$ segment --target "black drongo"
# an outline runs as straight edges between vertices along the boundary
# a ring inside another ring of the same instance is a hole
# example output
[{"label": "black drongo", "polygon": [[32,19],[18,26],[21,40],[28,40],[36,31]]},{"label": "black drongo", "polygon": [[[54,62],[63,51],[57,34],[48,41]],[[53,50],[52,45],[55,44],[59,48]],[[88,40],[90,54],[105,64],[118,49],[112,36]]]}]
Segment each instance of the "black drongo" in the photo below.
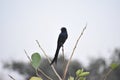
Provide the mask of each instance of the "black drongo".
[{"label": "black drongo", "polygon": [[67,31],[65,27],[62,27],[61,29],[61,33],[59,35],[57,43],[57,47],[56,52],[54,58],[51,63],[50,65],[52,65],[54,62],[57,63],[58,54],[61,47],[62,45],[63,47],[63,45],[66,40],[68,36]]}]

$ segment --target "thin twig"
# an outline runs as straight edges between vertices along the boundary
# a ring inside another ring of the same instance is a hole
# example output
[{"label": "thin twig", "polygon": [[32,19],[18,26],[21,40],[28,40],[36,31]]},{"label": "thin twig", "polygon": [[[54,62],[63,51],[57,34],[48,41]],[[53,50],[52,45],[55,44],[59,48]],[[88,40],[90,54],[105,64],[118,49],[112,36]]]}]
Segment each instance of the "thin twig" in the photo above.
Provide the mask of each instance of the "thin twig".
[{"label": "thin twig", "polygon": [[[46,57],[49,63],[51,63],[51,61],[45,52],[40,45],[37,39],[36,41],[39,47],[42,51]],[[59,80],[63,80],[62,79],[59,75],[55,69],[53,65],[51,65],[52,68],[54,72],[59,79]]]},{"label": "thin twig", "polygon": [[[62,55],[63,59],[62,57],[63,61],[63,65],[62,63],[63,70],[63,74],[64,73],[64,69],[65,61],[64,50],[64,46],[62,46]],[[63,79],[63,76],[62,77]]]},{"label": "thin twig", "polygon": [[37,70],[40,71],[43,75],[44,73],[44,76],[50,80],[54,80],[52,79],[47,75],[40,69]]},{"label": "thin twig", "polygon": [[32,61],[28,54],[27,53],[25,49],[24,51],[31,64]]},{"label": "thin twig", "polygon": [[[64,54],[64,46],[62,46],[62,51],[63,59],[63,63],[64,63],[65,59]],[[63,65],[64,65],[64,64],[63,64]]]},{"label": "thin twig", "polygon": [[63,77],[64,75],[63,80],[65,80],[66,74],[70,63],[73,55],[78,43],[81,38],[81,37],[83,34],[87,26],[87,23],[86,25],[83,29],[79,37],[76,42],[71,55],[69,60],[67,64],[65,69],[64,73]]},{"label": "thin twig", "polygon": [[12,76],[8,74],[9,77],[13,80],[15,80]]},{"label": "thin twig", "polygon": [[103,80],[107,80],[108,75],[114,70],[112,69],[110,69],[106,74]]}]

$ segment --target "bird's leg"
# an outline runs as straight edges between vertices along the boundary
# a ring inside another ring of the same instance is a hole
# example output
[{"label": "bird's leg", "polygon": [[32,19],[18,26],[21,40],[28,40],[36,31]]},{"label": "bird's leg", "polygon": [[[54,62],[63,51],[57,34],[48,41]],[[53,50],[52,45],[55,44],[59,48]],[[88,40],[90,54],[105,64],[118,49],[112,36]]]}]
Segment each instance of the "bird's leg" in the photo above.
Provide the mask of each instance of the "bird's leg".
[{"label": "bird's leg", "polygon": [[62,65],[63,69],[63,73],[64,75],[65,63],[64,51],[64,46],[62,44],[62,52],[63,60],[61,61],[63,61]]},{"label": "bird's leg", "polygon": [[62,48],[63,60],[64,62],[64,46],[62,44]]}]

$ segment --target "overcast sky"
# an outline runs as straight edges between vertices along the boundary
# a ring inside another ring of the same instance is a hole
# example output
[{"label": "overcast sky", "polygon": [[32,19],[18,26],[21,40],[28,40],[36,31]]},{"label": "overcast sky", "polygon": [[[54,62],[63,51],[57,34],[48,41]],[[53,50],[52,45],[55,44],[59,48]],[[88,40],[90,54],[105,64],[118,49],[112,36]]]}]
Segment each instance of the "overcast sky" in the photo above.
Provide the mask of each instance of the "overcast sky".
[{"label": "overcast sky", "polygon": [[64,46],[65,50],[65,58],[69,58],[75,43],[83,28],[86,24],[87,23],[88,25],[86,30],[76,49],[73,59],[76,59],[83,62],[87,63],[89,60],[89,58],[105,57],[103,58],[108,59],[112,52],[115,48],[120,47],[120,0],[58,0],[7,0],[0,0],[0,56],[0,61],[5,61],[9,59],[14,60],[28,61],[28,60],[24,52],[25,48],[29,55],[30,55],[34,52],[38,52],[43,56],[44,56],[35,41],[36,40],[38,40],[43,48],[50,57],[53,59],[56,48],[58,35],[59,35],[61,26],[62,27],[66,27],[68,32],[68,38]]}]

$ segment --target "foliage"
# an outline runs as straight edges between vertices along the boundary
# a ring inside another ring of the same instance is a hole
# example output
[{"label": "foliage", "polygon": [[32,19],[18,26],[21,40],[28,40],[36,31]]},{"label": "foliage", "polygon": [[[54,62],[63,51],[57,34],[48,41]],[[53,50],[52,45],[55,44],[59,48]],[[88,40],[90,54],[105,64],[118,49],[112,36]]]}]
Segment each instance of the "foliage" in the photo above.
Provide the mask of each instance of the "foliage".
[{"label": "foliage", "polygon": [[34,69],[37,70],[40,64],[41,59],[41,55],[40,57],[39,53],[33,53],[31,57],[31,63]]},{"label": "foliage", "polygon": [[110,66],[113,70],[119,67],[119,64],[116,63],[112,63]]},{"label": "foliage", "polygon": [[30,80],[43,80],[39,77],[31,77]]},{"label": "foliage", "polygon": [[68,80],[86,80],[86,76],[90,75],[89,74],[89,72],[84,72],[83,69],[80,69],[76,71],[76,77],[75,78],[71,76],[70,76]]}]

